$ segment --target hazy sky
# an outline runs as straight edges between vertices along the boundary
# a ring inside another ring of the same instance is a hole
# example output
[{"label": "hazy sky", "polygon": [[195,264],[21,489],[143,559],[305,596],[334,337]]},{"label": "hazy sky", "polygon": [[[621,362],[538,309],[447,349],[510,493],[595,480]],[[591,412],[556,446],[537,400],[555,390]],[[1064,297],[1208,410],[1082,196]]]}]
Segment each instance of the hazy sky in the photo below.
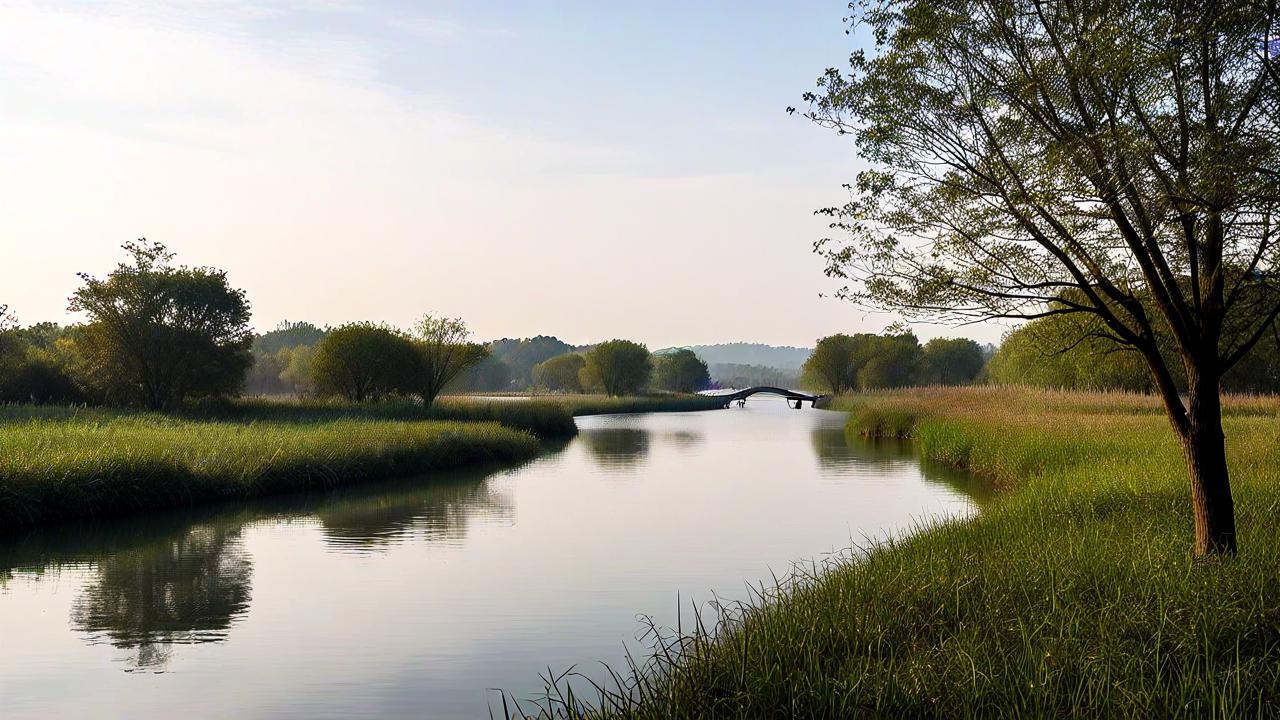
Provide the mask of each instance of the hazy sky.
[{"label": "hazy sky", "polygon": [[[23,322],[75,320],[64,309],[79,270],[105,275],[121,257],[120,243],[142,236],[168,244],[184,263],[216,265],[249,294],[256,328],[269,329],[283,319],[330,323],[369,318],[406,326],[423,311],[464,317],[481,339],[548,333],[579,344],[622,335],[658,346],[741,340],[800,345],[836,331],[879,330],[892,321],[818,294],[835,289],[810,247],[826,228],[813,209],[839,202],[857,167],[850,143],[784,112],[827,66],[841,65],[851,46],[842,24],[845,0],[794,2],[473,2],[296,0],[147,2],[41,2],[0,6],[0,297]],[[1000,329],[917,329],[921,337],[963,334],[991,341]]]}]

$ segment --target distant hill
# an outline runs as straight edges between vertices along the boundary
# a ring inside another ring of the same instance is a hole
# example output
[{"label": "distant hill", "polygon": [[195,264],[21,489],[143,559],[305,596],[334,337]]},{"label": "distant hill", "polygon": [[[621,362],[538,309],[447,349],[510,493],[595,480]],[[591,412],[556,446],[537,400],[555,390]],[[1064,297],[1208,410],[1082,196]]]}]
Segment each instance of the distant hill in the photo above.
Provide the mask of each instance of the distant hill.
[{"label": "distant hill", "polygon": [[736,342],[723,344],[686,346],[710,365],[721,364],[749,365],[776,368],[780,370],[797,371],[812,353],[812,348],[803,348],[787,346],[774,346],[757,343]]},{"label": "distant hill", "polygon": [[709,363],[710,378],[721,388],[744,388],[760,386],[768,386],[788,388],[797,388],[799,383],[796,371],[779,369],[774,367],[733,363]]}]

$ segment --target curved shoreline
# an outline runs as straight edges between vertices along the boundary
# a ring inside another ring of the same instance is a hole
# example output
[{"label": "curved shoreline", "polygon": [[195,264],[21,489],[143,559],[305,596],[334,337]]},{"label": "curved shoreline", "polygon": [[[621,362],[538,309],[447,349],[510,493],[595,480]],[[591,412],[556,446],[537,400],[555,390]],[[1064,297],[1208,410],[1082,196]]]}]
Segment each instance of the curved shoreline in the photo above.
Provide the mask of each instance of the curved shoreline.
[{"label": "curved shoreline", "polygon": [[622,678],[631,685],[623,695],[602,698],[600,717],[775,717],[1056,715],[1150,717],[1264,714],[1280,711],[1280,651],[1274,618],[1280,610],[1280,559],[1268,550],[1280,541],[1273,508],[1280,506],[1280,400],[1236,398],[1228,409],[1229,446],[1245,541],[1243,556],[1229,563],[1197,565],[1190,558],[1191,525],[1181,455],[1155,400],[1141,396],[1050,392],[1005,388],[926,388],[843,398],[836,406],[850,411],[851,432],[913,438],[922,456],[985,476],[1003,491],[978,517],[934,526],[807,577],[794,577],[704,632],[668,639],[639,671]]}]

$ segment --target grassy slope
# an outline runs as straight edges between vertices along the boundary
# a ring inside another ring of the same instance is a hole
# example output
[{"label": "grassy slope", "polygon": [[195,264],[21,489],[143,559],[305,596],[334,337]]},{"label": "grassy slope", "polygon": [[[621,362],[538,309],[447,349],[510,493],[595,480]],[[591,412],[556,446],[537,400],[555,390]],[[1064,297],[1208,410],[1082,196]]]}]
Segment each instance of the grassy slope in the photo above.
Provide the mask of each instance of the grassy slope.
[{"label": "grassy slope", "polygon": [[923,455],[983,473],[1004,490],[976,519],[938,526],[811,577],[797,577],[752,607],[740,608],[715,644],[695,634],[679,641],[688,659],[674,663],[659,653],[640,683],[645,701],[608,714],[639,717],[1044,716],[1230,717],[1280,714],[1280,426],[1278,399],[1232,400],[1226,425],[1243,556],[1231,562],[1195,564],[1189,556],[1192,528],[1183,462],[1171,430],[1154,399],[1139,396],[1073,394],[1011,389],[969,388],[912,390],[842,399],[853,431],[914,436]]},{"label": "grassy slope", "polygon": [[11,406],[0,408],[0,532],[12,532],[43,524],[141,510],[152,510],[217,500],[250,498],[283,492],[314,489],[484,462],[511,462],[531,458],[539,452],[539,444],[532,435],[493,423],[394,420],[351,417],[297,421],[282,419],[241,422],[190,419],[146,413]]}]

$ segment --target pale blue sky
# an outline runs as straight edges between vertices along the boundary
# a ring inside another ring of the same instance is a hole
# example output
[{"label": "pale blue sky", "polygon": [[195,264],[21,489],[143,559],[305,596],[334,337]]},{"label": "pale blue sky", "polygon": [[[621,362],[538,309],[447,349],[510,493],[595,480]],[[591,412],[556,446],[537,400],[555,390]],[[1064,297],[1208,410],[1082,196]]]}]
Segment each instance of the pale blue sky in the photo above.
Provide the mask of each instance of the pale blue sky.
[{"label": "pale blue sky", "polygon": [[[624,335],[656,346],[739,340],[801,345],[835,331],[878,330],[893,321],[817,295],[834,289],[809,247],[825,230],[813,209],[840,201],[858,166],[849,143],[785,113],[826,66],[841,64],[852,46],[842,24],[845,2],[337,2],[54,2],[0,7],[1,196],[0,297],[25,322],[74,320],[63,310],[79,269],[104,274],[119,257],[118,244],[141,235],[167,243],[185,262],[223,267],[254,303],[256,327],[268,329],[284,318],[327,323],[366,318],[405,325],[425,311],[463,316],[481,338],[549,333],[577,343]],[[922,336],[962,333],[993,340],[999,330],[918,329]]]}]

